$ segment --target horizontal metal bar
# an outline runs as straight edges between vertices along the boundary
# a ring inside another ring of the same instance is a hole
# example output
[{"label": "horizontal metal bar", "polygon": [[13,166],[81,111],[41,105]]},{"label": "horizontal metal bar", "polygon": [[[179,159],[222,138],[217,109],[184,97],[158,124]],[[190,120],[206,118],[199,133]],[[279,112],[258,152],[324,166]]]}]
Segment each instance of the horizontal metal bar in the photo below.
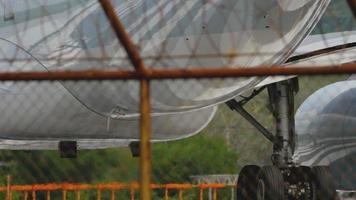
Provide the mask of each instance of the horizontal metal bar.
[{"label": "horizontal metal bar", "polygon": [[356,73],[356,62],[351,64],[338,65],[328,66],[305,66],[291,67],[283,66],[285,67],[277,66],[264,66],[251,68],[241,67],[233,67],[229,68],[223,67],[215,68],[211,67],[201,68],[171,69],[163,69],[147,70],[145,75],[149,79],[169,79],[192,78],[225,78],[242,77],[265,76],[288,75],[314,75],[337,74],[345,74]]},{"label": "horizontal metal bar", "polygon": [[[138,190],[141,186],[135,182],[130,184],[126,183],[116,182],[111,183],[93,184],[85,184],[63,183],[36,184],[30,185],[10,185],[10,187],[6,186],[0,186],[0,193],[8,191],[21,192],[21,191],[25,192],[34,191],[58,191],[62,190],[69,191],[95,190],[113,190],[115,191],[131,189],[134,190]],[[152,189],[170,189],[172,190],[177,189],[188,190],[186,189],[200,188],[204,189],[213,188],[219,189],[224,188],[235,188],[236,184],[232,185],[226,184],[213,183],[209,184],[185,184],[187,183],[179,184],[154,184],[152,183],[148,186]]]},{"label": "horizontal metal bar", "polygon": [[3,81],[45,81],[68,80],[74,80],[72,81],[81,80],[115,80],[120,79],[124,80],[133,79],[141,79],[142,76],[137,73],[133,71],[117,71],[119,70],[111,71],[89,70],[83,71],[62,71],[40,72],[0,72],[0,80]]},{"label": "horizontal metal bar", "polygon": [[314,75],[351,74],[356,73],[356,63],[328,66],[312,66],[284,67],[277,66],[269,67],[264,66],[260,67],[251,68],[233,67],[229,68],[225,67],[205,68],[168,69],[147,69],[142,72],[119,70],[96,70],[74,71],[61,71],[39,72],[0,72],[0,81],[31,81],[35,80],[39,81],[70,80],[125,80],[156,79],[188,79],[192,78],[196,79],[207,78],[227,78],[242,77],[265,76],[288,75]]}]

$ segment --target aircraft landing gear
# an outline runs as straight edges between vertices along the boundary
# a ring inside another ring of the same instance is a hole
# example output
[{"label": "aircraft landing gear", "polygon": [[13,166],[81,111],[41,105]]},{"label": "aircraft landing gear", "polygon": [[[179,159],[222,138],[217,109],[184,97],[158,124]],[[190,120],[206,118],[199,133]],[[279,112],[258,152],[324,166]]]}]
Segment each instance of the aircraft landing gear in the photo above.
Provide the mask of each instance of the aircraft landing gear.
[{"label": "aircraft landing gear", "polygon": [[284,183],[283,176],[280,169],[278,167],[274,166],[265,166],[260,169],[260,170],[257,176],[257,178],[258,184],[256,189],[257,191],[257,200],[283,200],[285,196],[284,193]]},{"label": "aircraft landing gear", "polygon": [[239,175],[237,191],[237,200],[243,199],[246,200],[318,200],[335,200],[336,194],[332,176],[327,166],[319,166],[311,168],[303,166],[297,167],[290,167],[281,169],[276,166],[268,166],[260,167],[252,165],[244,166]]},{"label": "aircraft landing gear", "polygon": [[[248,121],[254,126],[269,140],[273,143],[273,152],[271,157],[273,165],[260,167],[253,165],[244,166],[239,174],[237,190],[237,199],[250,200],[335,200],[336,192],[331,172],[327,166],[318,166],[314,167],[300,166],[293,162],[292,156],[296,145],[295,138],[294,111],[294,96],[298,90],[298,83],[297,79],[289,80],[272,84],[267,87],[270,99],[270,109],[277,122],[276,134],[272,134],[266,129],[251,115],[241,106],[248,101],[239,102],[232,100],[226,103],[230,108],[238,112]],[[254,96],[258,94],[253,93]]]},{"label": "aircraft landing gear", "polygon": [[238,184],[237,191],[237,199],[242,199],[251,200],[256,198],[256,194],[257,190],[256,189],[258,184],[257,175],[260,170],[260,167],[255,165],[246,165],[248,166],[244,166],[240,172],[238,177],[238,181],[237,186]]}]

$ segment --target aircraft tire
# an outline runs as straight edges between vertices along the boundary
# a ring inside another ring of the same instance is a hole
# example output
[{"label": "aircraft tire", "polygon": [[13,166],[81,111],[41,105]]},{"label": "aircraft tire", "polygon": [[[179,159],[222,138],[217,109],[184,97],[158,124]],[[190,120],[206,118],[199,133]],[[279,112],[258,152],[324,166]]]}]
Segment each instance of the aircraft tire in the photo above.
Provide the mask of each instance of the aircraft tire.
[{"label": "aircraft tire", "polygon": [[324,166],[315,166],[317,167],[312,167],[312,180],[314,184],[313,188],[316,198],[313,199],[317,200],[335,200],[336,194],[336,190],[333,177],[329,168],[330,167]]},{"label": "aircraft tire", "polygon": [[278,167],[274,166],[266,166],[261,168],[259,173],[258,175],[257,196],[257,200],[284,200],[285,198],[284,179],[281,171]]},{"label": "aircraft tire", "polygon": [[240,199],[247,200],[255,200],[256,198],[257,178],[258,173],[260,169],[260,167],[255,165],[248,165],[243,167],[239,174],[238,178],[237,189],[237,200],[242,200]]}]

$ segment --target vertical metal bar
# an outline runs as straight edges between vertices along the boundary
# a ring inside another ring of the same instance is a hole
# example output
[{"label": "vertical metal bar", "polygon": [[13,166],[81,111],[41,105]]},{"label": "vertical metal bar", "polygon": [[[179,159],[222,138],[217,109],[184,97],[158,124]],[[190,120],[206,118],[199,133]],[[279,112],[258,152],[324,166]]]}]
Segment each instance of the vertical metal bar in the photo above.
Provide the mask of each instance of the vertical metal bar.
[{"label": "vertical metal bar", "polygon": [[140,200],[151,200],[151,190],[150,186],[151,180],[151,145],[150,141],[151,135],[151,126],[150,103],[150,93],[149,88],[150,84],[148,79],[142,79],[140,83],[140,91],[141,105],[140,112],[141,110],[140,127]]},{"label": "vertical metal bar", "polygon": [[135,191],[132,187],[130,190],[130,200],[135,200]]},{"label": "vertical metal bar", "polygon": [[65,190],[63,190],[62,195],[62,200],[67,200],[67,191]]},{"label": "vertical metal bar", "polygon": [[169,196],[168,198],[168,188],[165,188],[165,195],[164,200],[168,200]]},{"label": "vertical metal bar", "polygon": [[113,190],[111,190],[111,195],[110,200],[115,200],[115,191]]},{"label": "vertical metal bar", "polygon": [[6,176],[7,189],[6,196],[6,200],[11,200],[12,199],[11,196],[11,176],[9,175]]},{"label": "vertical metal bar", "polygon": [[101,200],[101,190],[97,190],[97,200]]},{"label": "vertical metal bar", "polygon": [[145,68],[143,60],[142,60],[138,51],[135,44],[133,43],[125,29],[124,25],[121,22],[119,18],[116,14],[115,10],[112,5],[111,0],[99,0],[100,3],[117,37],[125,49],[131,62],[137,71],[139,71],[143,72]]},{"label": "vertical metal bar", "polygon": [[77,191],[76,192],[76,200],[80,200],[81,199],[81,195],[79,190]]},{"label": "vertical metal bar", "polygon": [[46,194],[46,200],[50,200],[51,199],[50,195],[50,191],[47,191]]},{"label": "vertical metal bar", "polygon": [[215,187],[213,190],[213,200],[217,200],[217,189]]},{"label": "vertical metal bar", "polygon": [[273,161],[277,166],[282,167],[286,166],[292,162],[292,158],[294,146],[295,136],[294,111],[294,96],[295,90],[291,81],[282,81],[284,82],[279,82],[275,84],[275,89],[271,89],[271,91],[275,90],[275,97],[274,103],[276,107],[275,117],[277,122],[277,125],[275,137],[279,139],[274,144],[274,149]]},{"label": "vertical metal bar", "polygon": [[36,191],[34,189],[32,192],[32,200],[36,200],[37,199],[36,196]]},{"label": "vertical metal bar", "polygon": [[28,191],[25,191],[24,194],[24,200],[28,200]]},{"label": "vertical metal bar", "polygon": [[204,192],[203,188],[200,188],[199,193],[199,200],[203,200]]},{"label": "vertical metal bar", "polygon": [[183,190],[180,189],[179,191],[179,195],[178,199],[181,200],[183,200]]},{"label": "vertical metal bar", "polygon": [[234,200],[235,199],[234,196],[235,191],[233,187],[231,187],[231,200]]},{"label": "vertical metal bar", "polygon": [[[141,83],[141,119],[140,142],[140,200],[151,200],[151,195],[150,182],[151,164],[150,133],[151,129],[150,120],[150,112],[149,89],[149,81],[142,78]],[[110,0],[99,0],[100,3],[117,37],[125,49],[131,62],[137,71],[144,75],[145,69],[144,63],[136,46],[131,40],[130,37],[126,31],[124,26],[117,15]]]}]

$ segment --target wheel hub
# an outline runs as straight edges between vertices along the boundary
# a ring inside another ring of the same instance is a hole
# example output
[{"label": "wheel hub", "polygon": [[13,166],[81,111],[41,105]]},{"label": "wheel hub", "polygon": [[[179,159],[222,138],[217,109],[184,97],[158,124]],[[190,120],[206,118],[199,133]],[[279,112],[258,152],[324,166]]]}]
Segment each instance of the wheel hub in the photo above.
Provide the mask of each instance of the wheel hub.
[{"label": "wheel hub", "polygon": [[312,200],[312,190],[310,180],[310,173],[307,172],[305,167],[303,168],[295,167],[291,167],[293,168],[288,168],[284,170],[285,189],[286,195],[286,199],[301,200]]},{"label": "wheel hub", "polygon": [[308,183],[300,183],[296,184],[290,185],[288,183],[287,190],[287,194],[288,198],[286,199],[303,200],[311,200],[311,190]]}]

